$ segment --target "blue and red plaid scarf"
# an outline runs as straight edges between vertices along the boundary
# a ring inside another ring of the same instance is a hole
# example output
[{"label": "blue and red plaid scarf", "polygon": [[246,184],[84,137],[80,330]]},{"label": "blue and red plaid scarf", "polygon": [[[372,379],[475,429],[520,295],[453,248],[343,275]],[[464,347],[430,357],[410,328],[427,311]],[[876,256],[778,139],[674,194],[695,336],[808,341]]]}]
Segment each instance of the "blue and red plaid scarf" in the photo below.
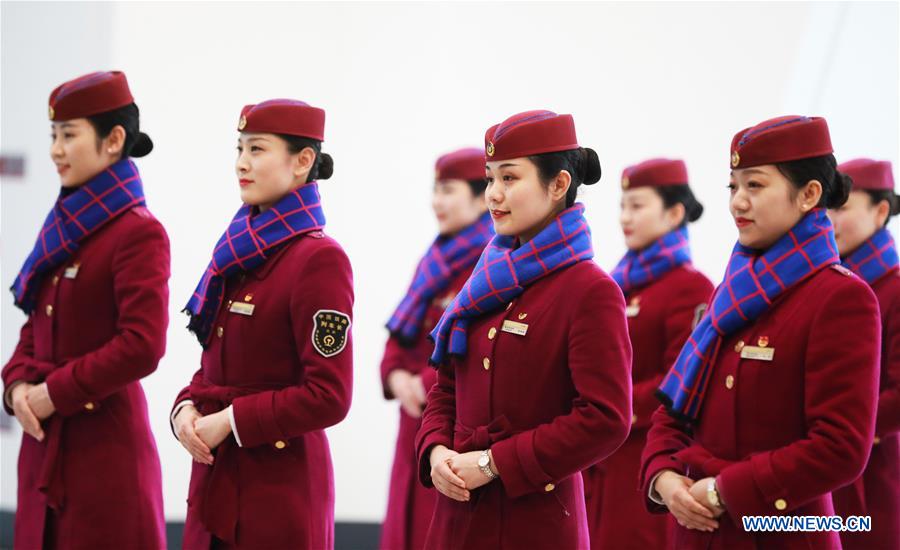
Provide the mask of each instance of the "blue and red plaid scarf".
[{"label": "blue and red plaid scarf", "polygon": [[79,243],[109,222],[132,208],[145,205],[142,183],[137,167],[128,157],[116,162],[81,186],[73,190],[63,189],[45,220],[32,250],[19,272],[11,288],[15,299],[15,304],[29,315],[34,308],[37,293],[44,275],[69,259],[79,249]]},{"label": "blue and red plaid scarf", "polygon": [[691,263],[691,256],[688,237],[687,227],[683,226],[668,233],[641,251],[628,251],[610,274],[626,295],[632,291],[643,287],[658,280],[667,273],[681,265]]},{"label": "blue and red plaid scarf", "polygon": [[531,240],[516,248],[517,239],[512,236],[495,236],[484,250],[470,277],[444,313],[430,336],[436,347],[429,361],[433,365],[438,366],[445,363],[448,355],[464,356],[466,349],[466,332],[470,319],[501,308],[522,293],[527,286],[552,273],[593,257],[593,252],[590,229],[583,214],[585,207],[581,204],[577,204],[562,212],[559,216]]},{"label": "blue and red plaid scarf", "polygon": [[224,299],[225,279],[240,272],[248,272],[264,263],[273,249],[293,238],[306,233],[322,229],[326,225],[317,184],[313,182],[302,186],[286,195],[266,211],[254,215],[255,208],[245,204],[237,212],[213,250],[212,259],[184,310],[190,317],[188,329],[196,335],[202,345],[208,340],[213,322]]},{"label": "blue and red plaid scarf", "polygon": [[897,270],[900,265],[900,261],[894,240],[887,228],[882,228],[866,241],[848,257],[843,259],[843,265],[865,280],[871,286],[884,276]]},{"label": "blue and red plaid scarf", "polygon": [[461,273],[470,270],[478,260],[485,246],[493,235],[493,225],[489,213],[486,212],[474,223],[453,236],[438,236],[418,264],[413,280],[405,296],[387,323],[391,336],[396,338],[406,347],[412,345],[419,334],[430,302],[439,294],[447,289],[451,281]]},{"label": "blue and red plaid scarf", "polygon": [[729,335],[752,323],[762,315],[779,295],[823,269],[839,262],[832,224],[823,209],[816,209],[806,215],[789,231],[764,252],[736,244],[728,264],[724,280],[717,290],[711,308],[691,334],[673,365],[659,387],[657,395],[673,417],[690,424],[697,421],[713,366],[723,340]]}]

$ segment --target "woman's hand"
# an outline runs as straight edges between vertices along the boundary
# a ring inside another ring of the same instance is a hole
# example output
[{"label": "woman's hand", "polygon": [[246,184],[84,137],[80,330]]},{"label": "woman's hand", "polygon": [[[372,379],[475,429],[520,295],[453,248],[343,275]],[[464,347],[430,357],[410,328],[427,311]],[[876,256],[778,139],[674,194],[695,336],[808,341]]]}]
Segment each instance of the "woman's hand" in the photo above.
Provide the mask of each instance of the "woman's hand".
[{"label": "woman's hand", "polygon": [[15,416],[22,427],[23,431],[39,441],[43,441],[45,435],[40,424],[40,421],[29,404],[27,398],[28,393],[34,386],[33,384],[21,382],[12,387],[10,398]]},{"label": "woman's hand", "polygon": [[449,449],[442,445],[436,445],[432,450],[430,455],[431,473],[431,479],[436,489],[442,494],[450,498],[464,503],[470,499],[470,494],[466,487],[466,482],[457,475],[451,468],[449,462],[459,454]]},{"label": "woman's hand", "polygon": [[232,431],[227,408],[216,413],[201,417],[194,422],[194,430],[196,435],[210,450],[214,449],[218,446],[230,435]]},{"label": "woman's hand", "polygon": [[465,482],[465,487],[471,491],[488,483],[493,480],[484,474],[478,465],[478,461],[484,451],[474,451],[456,455],[451,458],[449,463],[450,467],[455,474]]},{"label": "woman's hand", "polygon": [[31,410],[38,419],[42,421],[51,416],[55,411],[55,406],[52,404],[46,382],[32,386],[28,391],[26,398],[29,406]]},{"label": "woman's hand", "polygon": [[726,511],[721,506],[715,506],[709,501],[708,486],[710,482],[714,482],[715,478],[713,477],[708,477],[694,482],[689,491],[694,499],[713,513],[713,517],[718,518]]},{"label": "woman's hand", "polygon": [[657,476],[654,488],[659,494],[669,510],[681,526],[692,529],[710,532],[718,528],[719,524],[715,520],[712,512],[695,499],[690,490],[695,484],[690,478],[678,474],[670,469]]},{"label": "woman's hand", "polygon": [[391,392],[397,399],[400,403],[403,410],[410,416],[414,418],[420,418],[422,414],[425,401],[425,391],[420,376],[415,376],[403,369],[394,369],[388,376],[388,385]]},{"label": "woman's hand", "polygon": [[195,423],[203,417],[193,405],[184,405],[173,420],[176,435],[181,443],[193,458],[197,462],[208,465],[212,465],[213,459],[210,449],[204,441],[196,434]]}]

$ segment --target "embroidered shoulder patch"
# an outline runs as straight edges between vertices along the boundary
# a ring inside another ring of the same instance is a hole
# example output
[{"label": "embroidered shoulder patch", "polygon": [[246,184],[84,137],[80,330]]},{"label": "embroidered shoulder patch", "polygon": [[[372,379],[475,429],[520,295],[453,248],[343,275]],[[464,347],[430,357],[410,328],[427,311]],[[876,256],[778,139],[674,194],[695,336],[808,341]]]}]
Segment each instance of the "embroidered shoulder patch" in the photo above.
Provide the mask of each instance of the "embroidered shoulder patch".
[{"label": "embroidered shoulder patch", "polygon": [[325,357],[332,357],[342,352],[346,345],[351,324],[350,318],[347,314],[333,310],[318,310],[313,317],[314,324],[311,339],[316,350]]}]

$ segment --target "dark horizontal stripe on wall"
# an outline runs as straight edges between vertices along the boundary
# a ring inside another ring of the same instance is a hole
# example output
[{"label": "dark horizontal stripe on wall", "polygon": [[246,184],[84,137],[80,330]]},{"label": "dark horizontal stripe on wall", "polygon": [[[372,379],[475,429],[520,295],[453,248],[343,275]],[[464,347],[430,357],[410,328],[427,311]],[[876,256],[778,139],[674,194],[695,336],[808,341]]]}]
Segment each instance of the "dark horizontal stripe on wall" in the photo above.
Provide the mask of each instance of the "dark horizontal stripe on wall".
[{"label": "dark horizontal stripe on wall", "polygon": [[[335,526],[335,550],[377,550],[380,534],[380,524],[374,523],[337,522]],[[13,549],[14,512],[0,511],[0,549]],[[170,550],[177,550],[181,548],[183,522],[171,522],[166,525],[167,542]]]}]

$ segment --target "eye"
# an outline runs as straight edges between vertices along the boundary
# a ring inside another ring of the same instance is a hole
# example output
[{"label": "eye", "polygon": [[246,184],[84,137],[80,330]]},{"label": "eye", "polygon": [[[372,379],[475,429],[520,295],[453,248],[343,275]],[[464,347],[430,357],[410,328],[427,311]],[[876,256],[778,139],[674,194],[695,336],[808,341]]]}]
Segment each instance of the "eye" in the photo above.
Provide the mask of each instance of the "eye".
[{"label": "eye", "polygon": [[508,182],[513,181],[515,178],[513,176],[509,175],[504,175],[503,177],[503,181]]},{"label": "eye", "polygon": [[761,184],[755,181],[751,180],[752,181],[748,182],[748,187],[753,188],[761,188],[762,186]]},{"label": "eye", "polygon": [[261,147],[257,146],[254,145],[253,147],[252,145],[250,149],[252,153],[253,152],[263,151],[263,149]]},{"label": "eye", "polygon": [[63,134],[63,135],[65,139],[69,139],[75,137],[75,134],[67,132]]},{"label": "eye", "polygon": [[726,187],[733,193],[736,191],[737,187],[734,183],[729,183]]},{"label": "eye", "polygon": [[487,184],[492,184],[494,180],[494,178],[490,176],[487,176],[486,179]]},{"label": "eye", "polygon": [[236,147],[237,152],[239,153],[243,152],[243,149],[240,145]]}]

